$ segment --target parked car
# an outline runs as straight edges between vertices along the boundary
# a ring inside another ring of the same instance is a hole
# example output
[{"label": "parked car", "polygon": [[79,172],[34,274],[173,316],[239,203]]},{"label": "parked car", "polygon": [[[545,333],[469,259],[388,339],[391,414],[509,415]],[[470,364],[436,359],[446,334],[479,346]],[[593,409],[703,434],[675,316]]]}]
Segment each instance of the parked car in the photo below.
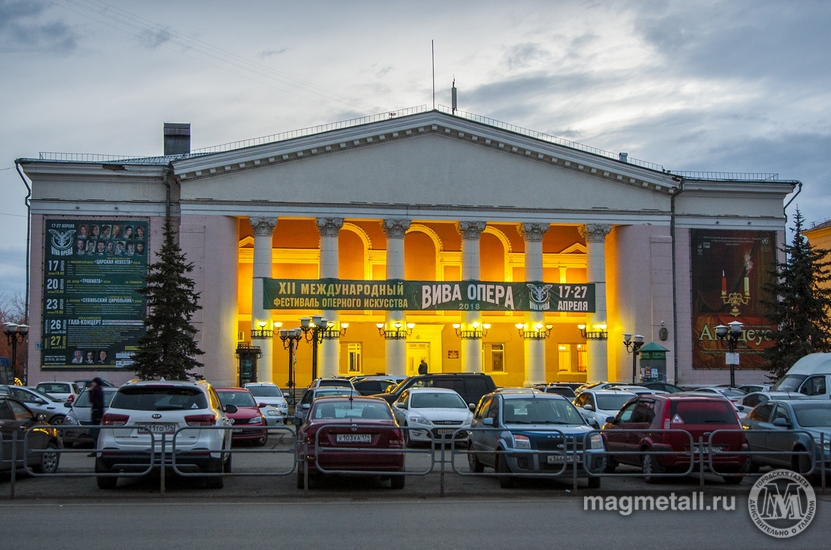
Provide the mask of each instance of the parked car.
[{"label": "parked car", "polygon": [[378,375],[366,376],[353,380],[353,387],[363,395],[373,395],[381,393],[385,393],[399,384],[399,383],[407,377],[400,376]]},{"label": "parked car", "polygon": [[783,391],[798,392],[808,396],[813,399],[821,399],[826,400],[831,398],[831,353],[813,353],[800,358],[788,371],[770,390],[777,391]]},{"label": "parked car", "polygon": [[356,390],[346,387],[319,387],[307,389],[298,405],[295,409],[295,418],[304,420],[314,400],[319,397],[328,396],[361,396]]},{"label": "parked car", "polygon": [[[234,426],[231,440],[249,442],[258,446],[264,446],[268,440],[267,422],[250,391],[244,388],[232,387],[230,388],[215,388],[223,409],[232,404],[236,407],[236,411],[226,413]],[[255,426],[259,429],[249,429],[248,426]]]},{"label": "parked car", "polygon": [[49,382],[41,382],[37,384],[36,389],[41,392],[45,393],[61,401],[72,401],[77,397],[80,392],[80,390],[76,387],[74,382],[62,381],[53,381]]},{"label": "parked car", "polygon": [[739,402],[748,412],[755,407],[772,399],[775,400],[806,400],[810,398],[800,393],[789,392],[757,391],[745,395]]},{"label": "parked car", "polygon": [[433,441],[440,442],[446,438],[455,437],[456,442],[468,443],[468,431],[458,431],[470,427],[473,415],[469,407],[456,391],[444,388],[433,388],[418,387],[405,390],[394,404],[392,409],[399,426],[413,428],[404,431],[405,444],[409,446],[414,443],[429,443]]},{"label": "parked car", "polygon": [[20,386],[9,385],[5,386],[0,386],[0,395],[8,395],[17,399],[25,404],[36,416],[42,414],[44,420],[53,425],[62,423],[66,414],[66,410],[62,401],[33,388]]},{"label": "parked car", "polygon": [[[676,394],[642,395],[628,402],[613,418],[609,418],[603,429],[603,434],[609,454],[607,461],[607,472],[613,472],[618,463],[641,466],[647,483],[656,483],[660,479],[654,475],[667,471],[683,471],[689,468],[691,458],[690,437],[680,432],[658,432],[654,430],[683,430],[691,434],[694,453],[693,464],[697,464],[702,458],[706,461],[708,434],[717,430],[734,430],[729,433],[716,434],[713,443],[718,450],[732,454],[713,454],[713,464],[726,483],[736,484],[741,482],[742,476],[737,474],[746,470],[747,462],[747,448],[735,410],[728,400],[722,397],[685,393]],[[669,452],[673,451],[679,454],[649,454],[650,451]],[[698,446],[699,438],[703,438],[703,449]]]},{"label": "parked car", "polygon": [[414,387],[439,387],[451,389],[457,392],[468,405],[472,404],[476,406],[483,395],[496,390],[496,385],[489,375],[481,373],[435,373],[408,377],[388,393],[377,394],[373,397],[379,397],[391,404],[398,400],[404,390]]},{"label": "parked car", "polygon": [[[231,430],[210,430],[188,429],[201,426],[231,427],[231,422],[227,415],[237,411],[234,405],[221,406],[219,398],[212,386],[204,381],[140,381],[119,387],[108,409],[104,414],[97,447],[101,450],[96,459],[95,473],[113,473],[145,470],[150,466],[151,448],[155,447],[153,468],[169,465],[175,450],[177,467],[183,471],[218,473],[230,471],[231,465],[230,453],[232,438]],[[96,477],[99,488],[115,488],[118,477],[109,475]],[[208,488],[223,488],[223,476],[210,476],[206,478]],[[162,438],[166,440],[164,457],[162,457]],[[174,450],[173,435],[181,429],[176,436]]]},{"label": "parked car", "polygon": [[[828,447],[831,442],[831,402],[807,399],[801,400],[777,400],[768,401],[755,407],[742,422],[750,451],[761,453],[751,455],[751,467],[755,469],[762,465],[788,468],[803,474],[811,470],[811,462],[810,449],[814,449],[816,464],[825,463],[826,473],[831,472],[831,452]],[[814,470],[813,476],[819,479],[819,470]],[[821,450],[821,442],[826,447]]]},{"label": "parked car", "polygon": [[765,384],[752,384],[750,385],[742,385],[735,388],[747,394],[758,392],[762,392],[769,391],[773,385]]},{"label": "parked car", "polygon": [[573,388],[567,385],[555,384],[551,384],[547,385],[540,385],[537,389],[545,393],[551,393],[563,396],[570,400],[575,398],[576,394]]},{"label": "parked car", "polygon": [[744,397],[745,393],[737,389],[726,386],[703,386],[699,387],[691,388],[688,393],[704,394],[720,396],[729,399],[740,399]]},{"label": "parked car", "polygon": [[0,397],[0,440],[2,440],[2,460],[0,460],[0,471],[10,471],[12,467],[12,448],[15,437],[18,441],[16,452],[15,469],[23,467],[24,461],[24,438],[27,438],[29,452],[25,457],[25,464],[37,473],[55,473],[58,468],[60,456],[58,450],[63,447],[56,429],[48,424],[45,420],[39,418],[20,401],[12,397],[4,395]]},{"label": "parked car", "polygon": [[681,393],[686,391],[678,386],[664,382],[648,382],[646,383],[642,383],[641,386],[651,389],[659,390],[664,391],[668,393]]},{"label": "parked car", "polygon": [[341,378],[336,377],[332,378],[318,378],[312,381],[308,388],[327,387],[344,387],[354,389],[352,381],[346,378]]},{"label": "parked car", "polygon": [[[64,407],[70,409],[63,421],[63,427],[60,431],[65,447],[72,447],[73,445],[90,444],[95,444],[89,428],[84,427],[92,425],[91,416],[91,404],[88,390],[84,390],[72,403],[64,403]],[[102,387],[105,411],[109,406],[117,390],[117,387]]]},{"label": "parked car", "polygon": [[261,411],[269,426],[286,423],[288,418],[288,400],[289,394],[281,391],[277,384],[256,382],[244,384],[244,388],[248,389],[260,405]]},{"label": "parked car", "polygon": [[637,395],[631,392],[622,392],[614,390],[597,390],[591,389],[582,391],[574,400],[574,404],[578,409],[581,414],[594,427],[598,428],[604,424],[607,418],[616,414],[625,403]]},{"label": "parked car", "polygon": [[[79,393],[85,389],[90,387],[94,379],[80,379],[73,381]],[[102,387],[115,387],[113,384],[106,380],[100,379],[102,383]]]},{"label": "parked car", "polygon": [[[357,476],[362,471],[373,473],[366,475],[378,475],[374,472],[404,473],[405,469],[403,433],[398,427],[389,404],[383,400],[358,395],[350,397],[322,397],[313,401],[305,420],[296,419],[298,439],[297,452],[298,465],[297,472],[297,488],[304,488],[304,477],[308,471],[309,485],[314,486],[321,476],[319,467],[329,471],[336,470],[346,471]],[[391,475],[390,482],[392,489],[402,489],[405,485],[405,475]],[[317,452],[318,443],[322,451]]]},{"label": "parked car", "polygon": [[[529,393],[495,391],[483,397],[476,409],[471,428],[468,458],[470,470],[475,473],[482,473],[485,467],[493,468],[497,473],[506,474],[500,477],[500,486],[504,488],[512,487],[515,481],[510,474],[533,473],[548,473],[555,477],[560,476],[570,479],[576,467],[578,476],[587,477],[586,469],[594,473],[600,473],[604,468],[604,449],[601,435],[597,433],[590,435],[586,443],[586,435],[593,430],[573,405],[564,397],[534,390]],[[588,477],[588,487],[600,488],[600,477]]]},{"label": "parked car", "polygon": [[619,386],[615,386],[614,389],[617,391],[621,391],[634,393],[639,395],[644,394],[655,394],[670,393],[663,390],[648,388],[644,386],[636,385],[623,385]]}]

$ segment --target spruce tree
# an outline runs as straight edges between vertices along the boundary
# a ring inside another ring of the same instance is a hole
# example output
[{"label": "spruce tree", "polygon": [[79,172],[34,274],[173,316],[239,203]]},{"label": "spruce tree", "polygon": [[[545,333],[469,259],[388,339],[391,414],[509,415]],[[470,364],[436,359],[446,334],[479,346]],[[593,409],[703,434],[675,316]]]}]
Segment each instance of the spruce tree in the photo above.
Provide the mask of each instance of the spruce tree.
[{"label": "spruce tree", "polygon": [[831,280],[828,268],[831,262],[825,259],[829,251],[811,246],[802,233],[804,219],[798,209],[795,213],[792,244],[783,247],[787,260],[783,263],[776,262],[774,270],[769,272],[770,280],[764,287],[771,299],[762,301],[768,310],[767,317],[776,328],[771,334],[774,344],[763,351],[771,379],[779,379],[800,358],[810,353],[831,351],[831,337],[828,330],[828,315],[831,311],[831,288],[821,285]]},{"label": "spruce tree", "polygon": [[139,378],[146,380],[164,378],[168,380],[186,380],[190,378],[201,379],[203,375],[194,371],[204,365],[194,358],[205,353],[198,348],[194,339],[197,331],[191,324],[192,315],[202,307],[198,304],[200,294],[194,292],[195,282],[186,275],[193,270],[193,263],[186,263],[186,259],[174,237],[175,233],[168,216],[164,228],[164,241],[156,262],[148,266],[148,274],[145,278],[146,287],[135,291],[146,296],[149,311],[145,320],[146,333],[139,339],[139,349],[133,357],[133,366]]}]

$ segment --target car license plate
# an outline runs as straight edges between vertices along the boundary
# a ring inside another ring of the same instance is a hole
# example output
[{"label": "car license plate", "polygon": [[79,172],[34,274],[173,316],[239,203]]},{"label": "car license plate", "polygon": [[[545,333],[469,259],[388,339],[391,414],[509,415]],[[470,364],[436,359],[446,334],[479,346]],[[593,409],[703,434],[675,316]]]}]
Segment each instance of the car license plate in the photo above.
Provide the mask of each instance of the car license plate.
[{"label": "car license plate", "polygon": [[437,432],[438,435],[450,435],[454,434],[456,430],[454,429],[438,429]]},{"label": "car license plate", "polygon": [[574,455],[547,455],[547,464],[553,464],[574,463]]},{"label": "car license plate", "polygon": [[234,430],[233,428],[233,433],[242,433],[243,430],[239,428],[235,428]]},{"label": "car license plate", "polygon": [[[149,423],[142,423],[137,425],[138,427],[145,428],[150,431],[154,433],[171,433],[175,432],[177,425],[175,424]],[[144,430],[139,430],[140,434]]]},{"label": "car license plate", "polygon": [[695,454],[704,455],[708,455],[709,453],[709,446],[695,444],[694,447],[694,452]]},{"label": "car license plate", "polygon": [[371,434],[336,434],[336,443],[371,443],[372,439]]}]

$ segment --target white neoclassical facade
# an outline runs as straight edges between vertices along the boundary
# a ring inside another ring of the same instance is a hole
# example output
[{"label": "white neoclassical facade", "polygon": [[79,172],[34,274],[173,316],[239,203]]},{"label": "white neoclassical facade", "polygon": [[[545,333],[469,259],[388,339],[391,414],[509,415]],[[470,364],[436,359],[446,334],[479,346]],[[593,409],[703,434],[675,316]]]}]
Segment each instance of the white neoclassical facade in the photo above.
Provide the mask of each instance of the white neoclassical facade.
[{"label": "white neoclassical facade", "polygon": [[[727,382],[724,347],[713,327],[739,318],[746,328],[737,381],[762,380],[756,356],[764,344],[765,322],[757,304],[765,275],[759,264],[773,256],[784,235],[783,203],[795,184],[766,175],[686,174],[514,128],[508,129],[433,110],[361,123],[328,127],[202,151],[139,159],[52,157],[19,160],[31,184],[31,276],[28,381],[77,378],[94,369],[115,382],[130,379],[129,357],[139,333],[143,305],[131,292],[159,246],[165,215],[172,216],[203,307],[194,317],[206,378],[220,385],[240,383],[239,349],[258,347],[257,379],[285,385],[290,377],[299,387],[310,382],[313,357],[318,376],[379,373],[412,374],[423,358],[432,372],[487,371],[503,386],[559,381],[635,379],[646,374],[682,383]],[[265,300],[264,282],[352,281],[352,291],[363,292],[359,282],[420,282],[449,296],[465,281],[479,288],[478,302],[453,302],[453,308],[401,307],[391,300],[341,301]],[[547,310],[493,303],[531,282],[542,283],[566,305]],[[623,343],[625,334],[639,334],[664,349],[666,370],[645,371]],[[315,347],[302,338],[288,352],[279,333],[318,315],[332,324]],[[582,288],[594,293],[589,311],[564,295]]]}]

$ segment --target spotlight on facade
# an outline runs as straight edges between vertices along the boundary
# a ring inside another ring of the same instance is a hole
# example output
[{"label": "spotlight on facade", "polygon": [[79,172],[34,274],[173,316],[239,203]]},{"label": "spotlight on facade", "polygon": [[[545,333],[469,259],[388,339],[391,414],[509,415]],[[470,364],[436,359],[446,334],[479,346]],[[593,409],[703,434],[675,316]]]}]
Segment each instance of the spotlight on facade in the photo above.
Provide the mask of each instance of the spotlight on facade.
[{"label": "spotlight on facade", "polygon": [[376,326],[380,335],[387,339],[404,339],[410,336],[415,326],[415,323],[407,323],[406,326],[400,321],[393,322],[389,328],[383,323],[377,323]]},{"label": "spotlight on facade", "polygon": [[520,336],[525,339],[540,340],[549,337],[552,329],[553,329],[553,324],[548,324],[538,323],[534,324],[532,328],[528,328],[527,324],[517,323],[515,326],[518,331]]},{"label": "spotlight on facade", "polygon": [[608,337],[607,329],[607,325],[603,324],[596,324],[592,326],[593,330],[587,330],[586,324],[581,324],[577,326],[583,338],[590,340],[606,340]]},{"label": "spotlight on facade", "polygon": [[453,324],[453,329],[454,327],[457,336],[463,339],[480,339],[486,336],[491,326],[489,323],[480,324],[479,321],[468,324],[461,324],[457,323]]}]

